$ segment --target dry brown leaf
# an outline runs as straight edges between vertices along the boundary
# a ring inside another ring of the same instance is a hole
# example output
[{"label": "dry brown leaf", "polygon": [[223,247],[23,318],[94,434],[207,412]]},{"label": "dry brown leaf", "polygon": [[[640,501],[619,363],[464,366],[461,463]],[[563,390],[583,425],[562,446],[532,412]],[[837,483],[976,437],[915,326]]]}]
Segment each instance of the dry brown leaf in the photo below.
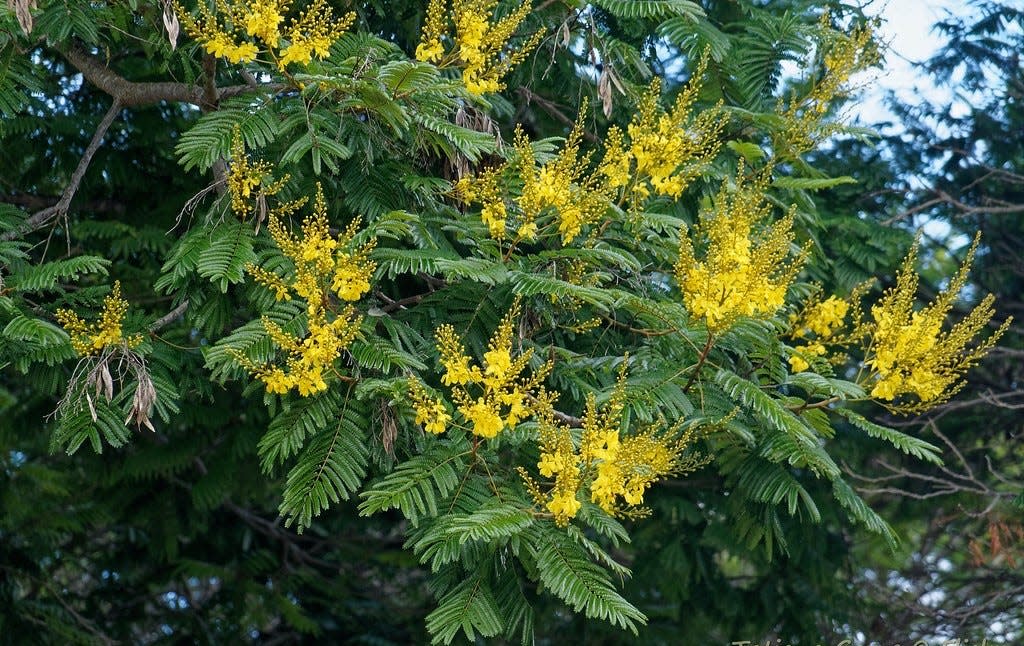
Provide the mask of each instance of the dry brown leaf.
[{"label": "dry brown leaf", "polygon": [[605,117],[610,117],[613,109],[612,91],[609,72],[606,66],[601,72],[598,83],[598,95],[602,103],[602,109]]},{"label": "dry brown leaf", "polygon": [[609,77],[612,83],[619,93],[625,95],[626,91],[612,68],[609,65],[608,70]]},{"label": "dry brown leaf", "polygon": [[380,407],[381,439],[382,447],[387,455],[392,458],[394,457],[394,443],[398,435],[398,431],[394,416],[387,404],[382,401]]},{"label": "dry brown leaf", "polygon": [[103,361],[94,369],[91,375],[91,379],[94,390],[97,397],[104,396],[107,401],[111,401],[113,394],[113,385],[112,376],[107,362]]},{"label": "dry brown leaf", "polygon": [[165,0],[163,8],[163,23],[166,29],[168,37],[172,50],[176,49],[176,43],[180,30],[180,23],[174,11],[172,4],[169,0]]},{"label": "dry brown leaf", "polygon": [[157,398],[157,393],[152,381],[144,367],[136,368],[136,375],[138,382],[133,398],[129,414],[125,421],[126,425],[133,421],[138,426],[145,426],[151,431],[156,432],[149,415]]},{"label": "dry brown leaf", "polygon": [[33,19],[31,13],[32,10],[37,8],[36,0],[8,0],[8,8],[15,13],[18,22],[26,36],[30,35],[33,27]]},{"label": "dry brown leaf", "polygon": [[93,422],[96,422],[98,419],[98,417],[91,397],[86,391],[85,396],[90,412],[91,417]]}]

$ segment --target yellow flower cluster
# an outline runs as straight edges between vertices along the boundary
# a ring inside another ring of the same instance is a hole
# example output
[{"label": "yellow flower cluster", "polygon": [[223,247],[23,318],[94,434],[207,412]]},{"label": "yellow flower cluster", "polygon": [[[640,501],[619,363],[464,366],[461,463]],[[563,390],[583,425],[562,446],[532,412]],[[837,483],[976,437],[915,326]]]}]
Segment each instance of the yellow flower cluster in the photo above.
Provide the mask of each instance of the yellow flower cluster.
[{"label": "yellow flower cluster", "polygon": [[98,321],[88,324],[74,312],[68,309],[59,309],[56,313],[56,319],[70,336],[72,348],[81,356],[90,356],[100,353],[104,348],[112,346],[122,346],[128,348],[134,348],[142,342],[142,336],[138,334],[127,337],[123,336],[122,328],[123,320],[129,306],[128,302],[121,297],[120,285],[119,281],[115,281],[111,292],[104,300],[103,310]]},{"label": "yellow flower cluster", "polygon": [[[872,378],[876,379],[870,394],[874,398],[890,402],[889,408],[902,412],[918,412],[947,400],[962,387],[962,376],[971,367],[995,344],[1011,323],[1010,318],[984,341],[970,348],[973,337],[988,324],[994,314],[992,294],[987,295],[969,314],[946,331],[942,330],[944,322],[966,281],[980,237],[976,237],[963,264],[934,302],[915,312],[913,306],[919,279],[914,269],[918,246],[916,242],[897,275],[897,282],[871,310],[873,322],[868,324],[871,337],[866,362],[873,370]],[[896,401],[908,395],[914,395],[917,401]]]},{"label": "yellow flower cluster", "polygon": [[637,111],[628,127],[629,143],[625,143],[623,134],[616,126],[610,129],[606,138],[606,152],[599,170],[607,179],[608,188],[621,190],[635,202],[646,198],[652,193],[677,199],[690,183],[705,172],[717,154],[721,144],[720,135],[728,120],[727,114],[717,108],[702,111],[696,117],[692,117],[692,110],[701,88],[701,81],[707,62],[706,56],[700,62],[670,111],[662,112],[659,106],[661,81],[656,77],[641,100]]},{"label": "yellow flower cluster", "polygon": [[[463,83],[470,93],[478,95],[503,89],[502,79],[536,47],[543,33],[538,31],[517,49],[510,49],[508,42],[531,10],[531,0],[526,0],[512,12],[499,20],[494,15],[498,0],[452,0],[450,16],[446,11],[446,0],[430,0],[427,17],[415,55],[418,60],[435,63],[442,67],[456,65],[462,68]],[[449,32],[449,17],[455,33],[446,38]],[[449,41],[455,46],[446,52],[445,40]]]},{"label": "yellow flower cluster", "polygon": [[[628,144],[622,131],[613,126],[606,135],[604,157],[594,173],[587,172],[591,154],[580,152],[587,104],[583,104],[563,148],[555,158],[538,167],[529,139],[517,128],[513,146],[515,158],[499,166],[460,180],[456,188],[463,202],[481,204],[481,218],[495,239],[503,239],[511,227],[518,239],[533,240],[549,222],[556,222],[563,246],[568,244],[606,213],[612,200],[624,201],[629,199],[634,207],[653,194],[678,198],[693,180],[705,173],[720,149],[720,135],[728,120],[726,113],[718,108],[703,111],[695,117],[691,114],[701,88],[701,79],[707,62],[704,58],[669,112],[659,109],[660,79],[656,79],[642,99],[628,130]],[[510,173],[514,173],[521,188],[519,196],[507,197],[505,187],[513,183]]]},{"label": "yellow flower cluster", "polygon": [[684,452],[696,439],[696,431],[689,431],[674,439],[667,433],[657,434],[652,430],[633,435],[622,435],[621,430],[625,398],[625,370],[624,366],[608,404],[598,409],[594,395],[588,397],[578,449],[569,427],[555,422],[550,405],[540,416],[540,459],[537,466],[541,477],[555,479],[546,492],[523,468],[519,470],[534,500],[553,515],[557,524],[564,526],[577,514],[582,505],[579,496],[588,487],[591,500],[612,516],[640,516],[647,512],[642,507],[645,492],[655,482],[670,475],[695,470],[704,464],[703,459],[693,456],[684,456]]},{"label": "yellow flower cluster", "polygon": [[323,0],[314,0],[285,26],[282,24],[292,5],[292,0],[216,0],[216,14],[202,0],[199,4],[199,18],[194,17],[175,0],[176,11],[186,32],[204,45],[205,50],[214,56],[226,58],[230,63],[243,63],[255,60],[262,46],[276,62],[279,69],[284,70],[289,63],[309,64],[314,56],[321,59],[328,57],[330,47],[349,27],[355,20],[355,13],[351,12],[335,21],[332,8]]},{"label": "yellow flower cluster", "polygon": [[251,162],[246,154],[240,128],[236,123],[233,130],[231,150],[231,158],[226,178],[226,182],[231,201],[232,211],[237,215],[244,218],[250,211],[249,201],[255,197],[267,197],[272,196],[279,192],[288,180],[287,176],[276,182],[266,185],[257,191],[264,179],[271,169],[271,164],[263,160]]},{"label": "yellow flower cluster", "polygon": [[706,241],[705,259],[700,261],[695,256],[694,242],[687,233],[681,236],[678,262],[675,273],[682,292],[684,303],[693,317],[703,320],[709,331],[714,333],[726,330],[740,317],[770,317],[783,305],[785,294],[802,263],[802,257],[786,263],[792,238],[793,212],[771,224],[765,224],[771,210],[764,197],[770,171],[764,171],[749,185],[745,182],[741,163],[733,191],[724,183],[710,212],[702,211],[695,238]]},{"label": "yellow flower cluster", "polygon": [[[513,145],[516,152],[516,160],[485,172],[474,178],[463,178],[456,187],[465,202],[482,202],[481,217],[495,239],[503,239],[509,225],[515,228],[518,239],[535,240],[539,229],[549,224],[545,216],[550,215],[557,226],[563,244],[568,244],[581,233],[582,229],[600,219],[607,209],[608,202],[598,177],[583,174],[589,160],[589,154],[579,155],[583,129],[582,121],[586,108],[585,102],[581,112],[562,149],[556,157],[538,168],[530,141],[521,129],[517,128]],[[501,187],[502,176],[509,168],[515,168],[522,186],[520,195],[511,200],[515,208],[510,215]]]},{"label": "yellow flower cluster", "polygon": [[350,224],[336,239],[330,234],[322,190],[318,184],[313,214],[304,220],[299,238],[285,229],[282,219],[303,206],[305,199],[283,204],[271,212],[268,228],[273,240],[294,266],[294,274],[284,278],[272,271],[253,265],[247,266],[247,270],[258,282],[274,292],[277,300],[290,300],[293,294],[307,302],[307,333],[303,336],[293,336],[264,316],[263,325],[274,344],[286,353],[286,366],[257,366],[239,353],[235,359],[265,383],[268,392],[284,394],[295,388],[304,397],[327,389],[325,374],[358,333],[362,317],[350,303],[337,308],[335,299],[345,302],[357,301],[370,290],[370,278],[377,265],[368,257],[375,244],[375,239],[358,246],[353,243],[359,227],[358,220]]},{"label": "yellow flower cluster", "polygon": [[437,435],[444,433],[451,420],[451,414],[443,401],[428,394],[421,383],[413,377],[409,382],[409,388],[416,414],[415,423],[423,425],[425,432]]},{"label": "yellow flower cluster", "polygon": [[806,305],[799,317],[794,315],[791,319],[793,329],[792,336],[806,341],[794,348],[795,353],[789,357],[789,363],[793,372],[805,372],[811,367],[807,359],[812,356],[824,356],[827,351],[825,346],[837,331],[843,327],[845,317],[851,308],[848,302],[833,295],[823,301],[813,300]]},{"label": "yellow flower cluster", "polygon": [[859,26],[849,34],[842,34],[830,28],[828,12],[822,15],[820,30],[825,36],[822,46],[824,50],[824,73],[806,96],[794,98],[785,110],[779,109],[782,114],[784,127],[776,134],[773,146],[780,158],[794,158],[817,147],[819,143],[839,130],[839,124],[823,122],[823,117],[835,99],[842,96],[852,75],[869,67],[877,62],[879,55],[874,43],[872,29],[866,25]]},{"label": "yellow flower cluster", "polygon": [[[471,426],[471,432],[479,437],[492,438],[506,428],[512,429],[520,422],[533,415],[539,386],[552,367],[549,362],[531,376],[522,375],[533,355],[532,348],[513,358],[512,353],[513,325],[519,316],[519,300],[517,299],[491,338],[481,366],[472,365],[459,337],[451,326],[446,324],[437,329],[437,346],[445,372],[441,380],[443,384],[451,387],[452,398],[460,414]],[[437,434],[444,432],[451,418],[443,401],[428,395],[422,385],[413,380],[410,390],[416,412],[416,422],[425,425],[425,431]]]}]

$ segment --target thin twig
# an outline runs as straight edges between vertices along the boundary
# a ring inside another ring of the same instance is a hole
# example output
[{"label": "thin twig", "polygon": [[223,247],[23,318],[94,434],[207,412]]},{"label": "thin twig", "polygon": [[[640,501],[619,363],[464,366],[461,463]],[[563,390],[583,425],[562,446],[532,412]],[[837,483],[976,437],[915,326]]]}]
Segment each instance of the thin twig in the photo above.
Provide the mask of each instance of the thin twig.
[{"label": "thin twig", "polygon": [[714,338],[713,334],[709,331],[707,341],[702,349],[697,362],[689,379],[682,390],[683,394],[686,394],[696,381],[701,369],[705,362],[712,347]]},{"label": "thin twig", "polygon": [[154,333],[181,317],[188,308],[190,303],[189,299],[185,299],[185,300],[165,315],[153,322],[149,327],[149,331]]},{"label": "thin twig", "polygon": [[52,220],[66,215],[71,202],[81,183],[95,154],[99,148],[106,133],[123,107],[119,100],[115,98],[111,106],[100,122],[91,140],[71,177],[69,182],[57,204],[42,210],[29,217],[21,226],[0,236],[0,240],[7,241],[14,240],[43,227]]}]

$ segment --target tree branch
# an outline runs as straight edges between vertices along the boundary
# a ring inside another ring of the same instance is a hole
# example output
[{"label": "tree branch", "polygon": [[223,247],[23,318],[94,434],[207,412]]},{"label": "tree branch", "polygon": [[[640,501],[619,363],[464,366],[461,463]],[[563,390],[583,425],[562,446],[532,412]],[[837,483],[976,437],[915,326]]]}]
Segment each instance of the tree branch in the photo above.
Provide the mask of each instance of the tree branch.
[{"label": "tree branch", "polygon": [[123,106],[130,107],[155,104],[164,101],[171,101],[191,103],[198,106],[202,105],[203,91],[201,87],[191,84],[176,82],[135,82],[129,81],[109,68],[106,64],[77,45],[73,45],[62,53],[70,63],[81,72],[86,80],[107,94],[120,101]]},{"label": "tree branch", "polygon": [[7,241],[16,239],[40,228],[52,220],[63,216],[68,212],[68,208],[96,152],[99,148],[106,133],[123,107],[116,97],[98,126],[93,136],[60,199],[54,206],[43,209],[30,217],[20,226],[13,230],[0,235],[0,240]]},{"label": "tree branch", "polygon": [[185,300],[165,315],[155,321],[148,327],[151,332],[156,332],[182,316],[189,306],[190,302],[187,298]]},{"label": "tree branch", "polygon": [[178,82],[132,82],[112,70],[102,61],[79,46],[73,45],[63,53],[66,59],[83,74],[85,79],[107,94],[120,101],[123,107],[133,107],[157,104],[164,101],[188,103],[203,108],[213,107],[218,101],[247,92],[259,90],[273,92],[279,91],[287,86],[283,84],[270,84],[254,87],[248,84],[216,88],[211,91],[198,85]]}]

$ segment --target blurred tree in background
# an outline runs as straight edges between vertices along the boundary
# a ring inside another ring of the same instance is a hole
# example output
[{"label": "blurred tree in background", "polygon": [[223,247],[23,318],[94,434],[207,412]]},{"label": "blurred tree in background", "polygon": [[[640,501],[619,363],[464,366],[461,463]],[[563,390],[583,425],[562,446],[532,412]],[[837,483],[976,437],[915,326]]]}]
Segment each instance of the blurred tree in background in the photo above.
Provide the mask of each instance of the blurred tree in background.
[{"label": "blurred tree in background", "polygon": [[[917,637],[1014,642],[1022,638],[1024,581],[1021,577],[1024,493],[1020,439],[1024,427],[1021,358],[1024,346],[1019,325],[1012,324],[997,350],[987,357],[958,398],[912,420],[881,416],[877,420],[927,439],[944,448],[945,467],[935,468],[909,464],[896,456],[867,453],[849,463],[861,479],[859,488],[908,539],[899,558],[863,561],[854,580],[864,603],[858,625],[872,625],[871,636],[885,642]],[[975,2],[935,24],[946,45],[922,66],[949,98],[941,103],[891,103],[899,125],[874,148],[848,144],[836,167],[861,169],[851,174],[863,180],[846,195],[876,226],[907,230],[924,226],[930,279],[920,287],[924,293],[936,294],[970,237],[980,230],[987,241],[973,272],[971,291],[997,294],[1001,318],[1021,315],[1024,287],[1020,251],[1024,205],[1024,150],[1021,139],[1024,74],[1020,59],[1024,14],[1015,2]]]},{"label": "blurred tree in background", "polygon": [[[867,16],[843,2],[636,0],[574,2],[175,2],[144,0],[92,3],[10,0],[0,12],[0,637],[4,643],[304,642],[413,643],[470,639],[552,642],[568,632],[590,643],[722,643],[779,639],[802,644],[864,632],[874,640],[997,629],[1019,638],[1019,462],[1019,330],[1011,326],[957,399],[944,402],[971,353],[922,324],[975,320],[983,346],[1020,307],[1019,225],[1020,116],[1019,11],[979,4],[984,20],[943,24],[951,46],[931,64],[939,77],[961,67],[975,110],[961,119],[921,107],[905,112],[909,137],[882,140],[838,122],[854,75],[877,60]],[[949,223],[920,241],[920,284],[894,274],[923,222]],[[977,230],[985,232],[965,290],[955,277]],[[910,309],[913,296],[956,311]],[[989,324],[988,293],[998,295],[998,313]],[[922,178],[928,191],[908,190],[909,177]]]}]

